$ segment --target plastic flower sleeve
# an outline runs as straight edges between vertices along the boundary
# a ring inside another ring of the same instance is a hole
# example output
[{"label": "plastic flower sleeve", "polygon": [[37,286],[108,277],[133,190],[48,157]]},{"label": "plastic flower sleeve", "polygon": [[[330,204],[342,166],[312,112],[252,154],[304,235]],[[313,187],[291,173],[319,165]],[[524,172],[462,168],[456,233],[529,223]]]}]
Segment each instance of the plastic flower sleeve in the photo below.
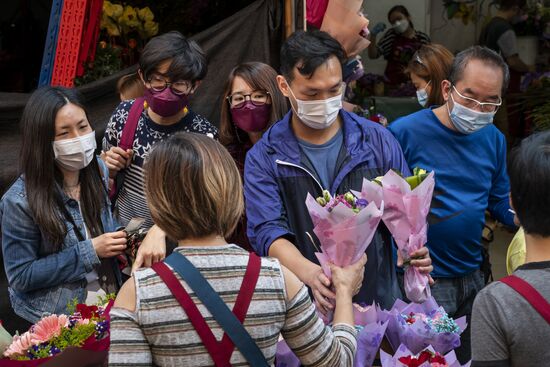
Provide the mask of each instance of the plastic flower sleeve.
[{"label": "plastic flower sleeve", "polygon": [[[386,332],[387,337],[394,350],[400,345],[403,344],[411,351],[416,354],[431,345],[436,352],[443,354],[448,352],[460,346],[460,335],[465,329],[467,325],[465,316],[455,320],[451,319],[432,297],[422,304],[412,303],[408,304],[398,299],[390,311],[380,311],[381,314],[380,319],[388,318],[389,322]],[[410,315],[414,318],[411,323],[405,319]]]},{"label": "plastic flower sleeve", "polygon": [[383,202],[380,208],[374,203],[371,203],[357,213],[343,204],[336,205],[330,212],[322,206],[309,194],[306,199],[306,204],[314,226],[313,230],[320,242],[321,246],[321,253],[315,253],[326,275],[330,278],[331,276],[328,266],[328,262],[331,262],[338,266],[346,266],[357,262],[365,252],[371,242],[382,215],[383,211]]},{"label": "plastic flower sleeve", "polygon": [[[433,191],[435,184],[433,171],[427,176],[419,186],[412,191],[408,182],[391,169],[381,180],[382,186],[368,180],[364,179],[361,192],[353,192],[359,197],[372,202],[385,202],[385,208],[382,219],[394,238],[399,252],[406,263],[410,258],[410,254],[423,247],[427,240],[427,215],[429,214]],[[406,266],[404,284],[407,298],[414,302],[423,302],[431,295],[428,275],[420,273],[416,267]]]},{"label": "plastic flower sleeve", "polygon": [[389,321],[381,322],[378,319],[378,315],[377,308],[374,303],[370,306],[364,307],[354,304],[354,311],[355,323],[360,330],[357,336],[357,349],[354,362],[354,367],[371,367],[382,341]]},{"label": "plastic flower sleeve", "polygon": [[[413,353],[404,345],[400,345],[393,356],[387,353],[382,350],[380,352],[380,358],[382,367],[405,367],[408,365],[398,360],[403,357],[415,356],[419,353]],[[452,367],[470,367],[471,361],[464,365],[461,365],[456,356],[454,350],[444,356],[445,362],[445,366]],[[417,367],[429,367],[431,366],[430,362],[425,362]],[[430,346],[424,349],[433,353],[437,352]],[[436,365],[441,366],[441,363]]]}]

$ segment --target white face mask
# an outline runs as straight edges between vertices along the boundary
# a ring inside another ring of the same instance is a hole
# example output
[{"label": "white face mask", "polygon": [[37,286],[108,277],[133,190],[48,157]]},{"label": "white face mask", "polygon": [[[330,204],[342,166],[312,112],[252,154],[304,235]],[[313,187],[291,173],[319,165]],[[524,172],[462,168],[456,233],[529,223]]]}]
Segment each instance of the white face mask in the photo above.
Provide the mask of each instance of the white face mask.
[{"label": "white face mask", "polygon": [[401,34],[405,32],[409,27],[409,21],[406,19],[402,19],[404,20],[399,20],[394,23],[393,26],[393,27],[397,33]]},{"label": "white face mask", "polygon": [[297,105],[296,109],[292,106],[294,111],[299,119],[307,126],[313,129],[317,129],[319,130],[328,128],[335,122],[339,112],[342,107],[342,93],[341,93],[334,97],[323,100],[316,100],[310,101],[300,100],[295,97],[290,87],[288,89],[295,100]]},{"label": "white face mask", "polygon": [[426,90],[426,89],[431,82],[430,80],[423,89],[420,89],[416,91],[417,98],[419,103],[422,107],[426,107],[428,99],[428,94]]},{"label": "white face mask", "polygon": [[93,159],[96,147],[95,133],[93,130],[91,133],[71,139],[65,139],[52,142],[56,162],[61,167],[70,171],[77,171],[86,167]]},{"label": "white face mask", "polygon": [[453,107],[450,111],[447,103],[447,107],[451,122],[458,131],[464,134],[471,134],[491,124],[496,113],[497,112],[479,112],[466,107],[456,102],[451,93],[451,98],[453,102]]}]

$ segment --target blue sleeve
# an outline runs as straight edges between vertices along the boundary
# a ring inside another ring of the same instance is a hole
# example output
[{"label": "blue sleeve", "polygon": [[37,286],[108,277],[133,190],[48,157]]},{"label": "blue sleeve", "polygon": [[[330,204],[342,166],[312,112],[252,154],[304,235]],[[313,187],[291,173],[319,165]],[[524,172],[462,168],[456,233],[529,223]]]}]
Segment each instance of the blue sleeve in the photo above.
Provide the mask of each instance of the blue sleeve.
[{"label": "blue sleeve", "polygon": [[507,174],[506,157],[506,144],[504,136],[499,133],[497,147],[496,146],[497,167],[492,181],[492,185],[489,193],[488,208],[489,211],[494,218],[505,225],[515,228],[514,219],[514,215],[510,212],[509,197],[510,189],[509,178]]},{"label": "blue sleeve", "polygon": [[14,289],[21,292],[27,292],[39,289],[47,288],[84,279],[87,272],[92,271],[100,262],[93,247],[91,240],[82,241],[60,251],[46,256],[40,254],[40,248],[43,240],[39,229],[33,219],[27,204],[21,198],[12,196],[5,196],[1,204],[2,249],[4,260],[4,264],[9,285]]},{"label": "blue sleeve", "polygon": [[251,245],[257,254],[261,256],[268,256],[271,244],[277,239],[283,237],[293,241],[295,236],[289,229],[274,172],[268,159],[262,156],[262,152],[258,149],[253,148],[247,155],[245,163],[244,186],[244,190],[246,206],[247,224],[247,232]]}]

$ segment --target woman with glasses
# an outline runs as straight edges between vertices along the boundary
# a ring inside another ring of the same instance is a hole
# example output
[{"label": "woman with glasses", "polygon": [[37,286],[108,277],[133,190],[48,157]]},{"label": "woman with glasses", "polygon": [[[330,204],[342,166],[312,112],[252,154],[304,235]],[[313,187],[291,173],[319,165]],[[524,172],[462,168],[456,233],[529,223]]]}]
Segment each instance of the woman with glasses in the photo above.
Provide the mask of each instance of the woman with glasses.
[{"label": "woman with glasses", "polygon": [[454,56],[450,51],[443,46],[438,44],[431,44],[427,45],[423,45],[415,54],[405,70],[414,86],[417,90],[416,94],[419,103],[422,107],[439,106],[445,103],[442,92],[442,83],[449,75]]},{"label": "woman with glasses", "polygon": [[[145,87],[144,98],[122,102],[113,113],[107,126],[104,137],[102,158],[109,169],[110,176],[115,182],[111,195],[121,225],[126,226],[133,217],[145,219],[142,229],[150,229],[153,224],[145,198],[143,165],[145,159],[156,144],[166,139],[173,134],[180,131],[201,133],[213,138],[218,138],[218,130],[206,119],[192,110],[189,105],[189,98],[197,89],[207,72],[207,63],[205,55],[196,42],[186,39],[181,33],[173,31],[153,38],[146,44],[140,56],[138,73]],[[164,258],[164,249],[156,247],[146,251],[146,265]],[[142,253],[137,253],[138,264]],[[134,126],[133,130],[125,127]]]},{"label": "woman with glasses", "polygon": [[[226,83],[221,107],[220,128],[220,141],[229,151],[237,164],[242,177],[244,170],[244,165],[246,154],[253,144],[258,141],[271,124],[282,119],[288,109],[287,103],[276,84],[276,71],[268,65],[260,62],[251,62],[238,65],[230,73]],[[246,218],[244,215],[229,242],[238,243],[247,249],[251,249],[246,234]]]}]

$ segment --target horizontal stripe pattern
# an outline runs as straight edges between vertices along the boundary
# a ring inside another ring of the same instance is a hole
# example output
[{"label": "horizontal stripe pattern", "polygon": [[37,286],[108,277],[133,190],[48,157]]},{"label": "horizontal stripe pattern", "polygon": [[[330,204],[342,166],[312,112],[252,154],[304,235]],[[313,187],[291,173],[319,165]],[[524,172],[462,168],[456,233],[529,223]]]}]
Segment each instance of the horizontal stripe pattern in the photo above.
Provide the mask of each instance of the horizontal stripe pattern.
[{"label": "horizontal stripe pattern", "polygon": [[[160,366],[215,366],[186,314],[157,274],[152,269],[143,269],[135,272],[136,296],[136,312],[115,308],[111,312],[111,346],[109,357],[109,366],[131,366],[149,363]],[[281,333],[304,365],[319,366],[343,366],[352,364],[356,346],[356,332],[353,327],[345,325],[336,326],[333,333],[319,318],[304,286],[292,300],[286,302],[283,276],[279,262],[272,258],[262,258],[260,276],[244,323],[245,327],[262,351],[271,366],[274,362],[277,341]],[[234,244],[220,247],[204,248],[179,248],[175,250],[185,255],[199,270],[228,306],[232,310],[240,289],[248,261],[248,253]],[[224,332],[185,282],[175,273],[199,310],[218,341],[222,338]],[[235,348],[231,360],[232,366],[244,366],[248,364],[239,351]]]}]

